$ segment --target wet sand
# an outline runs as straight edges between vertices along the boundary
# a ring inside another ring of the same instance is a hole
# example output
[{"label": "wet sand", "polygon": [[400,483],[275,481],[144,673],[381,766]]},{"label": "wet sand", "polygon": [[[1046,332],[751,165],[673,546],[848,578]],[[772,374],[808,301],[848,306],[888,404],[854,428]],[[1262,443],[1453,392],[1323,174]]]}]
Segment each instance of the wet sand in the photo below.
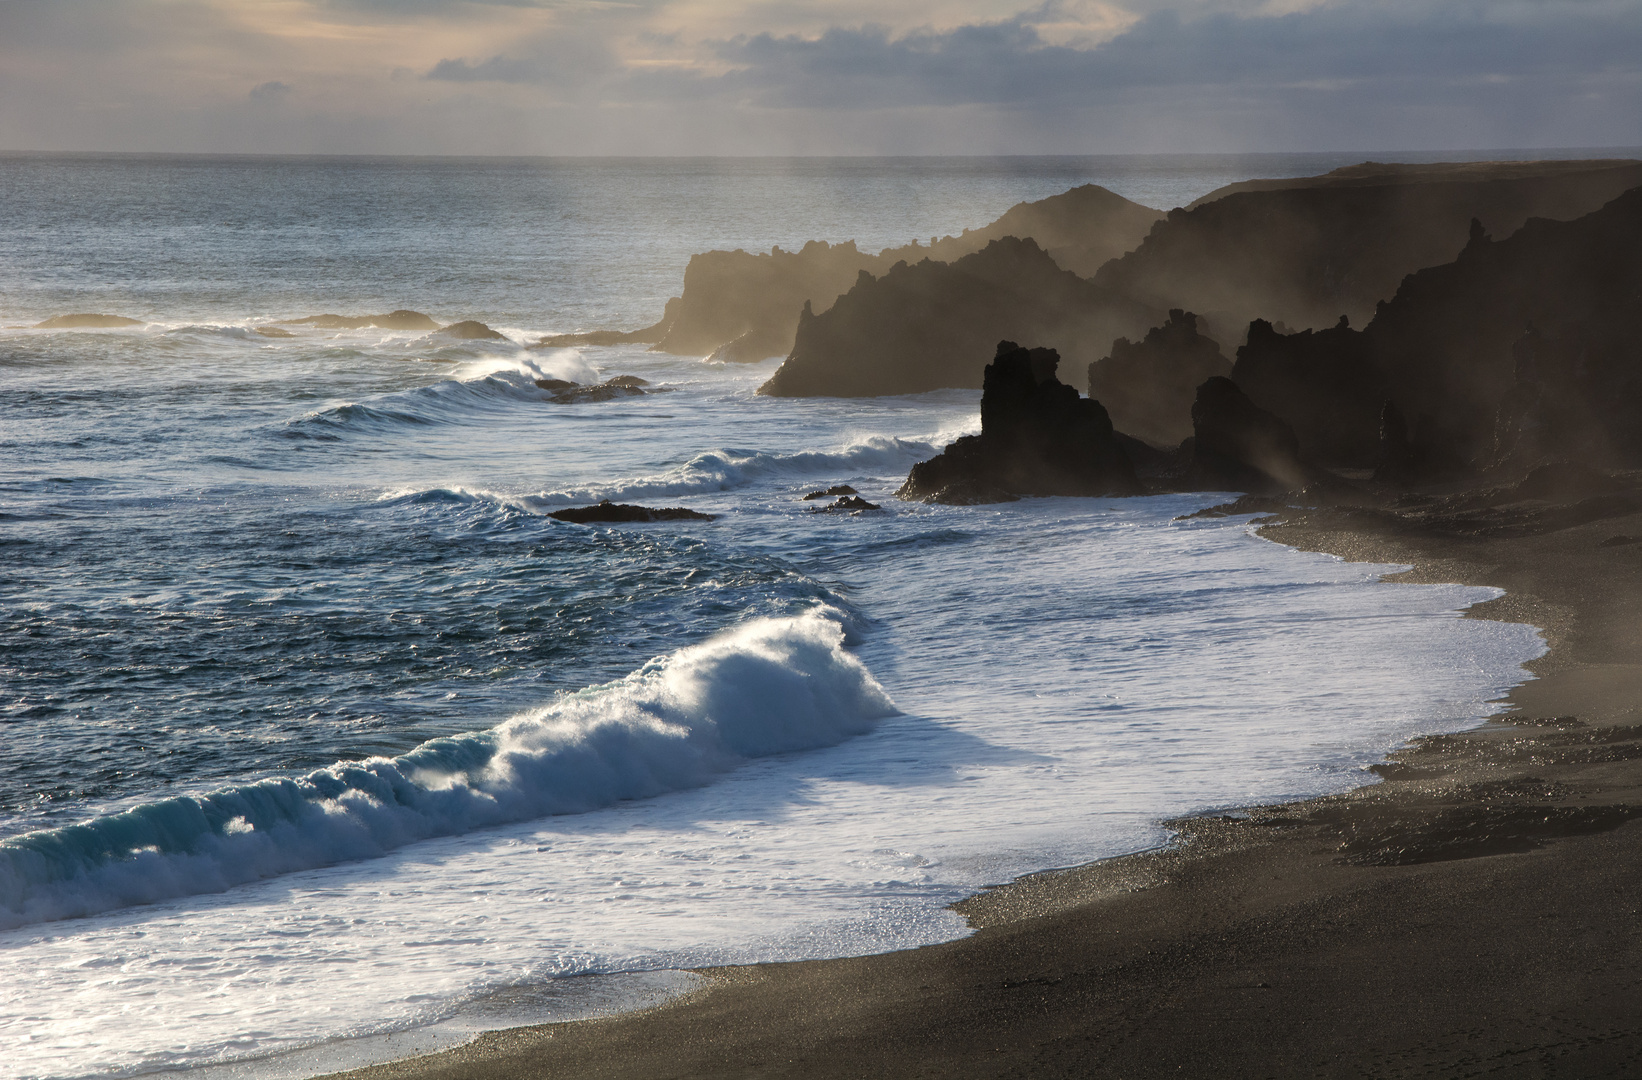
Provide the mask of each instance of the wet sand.
[{"label": "wet sand", "polygon": [[1292,510],[1264,533],[1273,540],[1356,559],[1415,565],[1397,580],[1495,585],[1508,591],[1470,614],[1541,626],[1550,649],[1509,699],[1510,713],[1470,733],[1422,739],[1377,768],[1384,781],[1343,795],[1173,823],[1181,838],[1172,848],[1021,879],[958,905],[979,932],[957,942],[875,957],[713,969],[702,992],[641,1014],[491,1033],[449,1052],[348,1073],[363,1078],[959,1077],[1642,1076],[1642,821],[1642,718],[1642,484],[1561,503],[1462,495],[1400,507]]}]

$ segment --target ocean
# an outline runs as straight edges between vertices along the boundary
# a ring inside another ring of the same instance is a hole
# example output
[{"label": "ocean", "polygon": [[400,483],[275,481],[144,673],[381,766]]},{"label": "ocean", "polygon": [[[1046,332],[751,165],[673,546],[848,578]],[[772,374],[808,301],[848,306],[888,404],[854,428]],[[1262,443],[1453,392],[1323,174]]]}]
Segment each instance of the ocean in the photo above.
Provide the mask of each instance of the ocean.
[{"label": "ocean", "polygon": [[[1241,178],[1314,174],[1371,154],[1028,159],[445,159],[0,155],[0,846],[0,1077],[300,1076],[451,1044],[486,1028],[635,1007],[690,988],[701,965],[860,954],[949,940],[967,931],[946,906],[988,883],[1166,843],[1165,818],[1350,788],[1372,779],[1364,767],[1416,734],[1475,726],[1544,647],[1533,628],[1460,617],[1492,589],[1382,583],[1387,568],[1298,552],[1255,537],[1247,518],[1181,520],[1222,495],[1030,500],[987,508],[908,505],[892,498],[911,465],[979,426],[977,391],[849,400],[756,397],[777,362],[729,366],[626,347],[527,350],[542,334],[653,323],[693,252],[853,239],[867,251],[983,225],[1014,204],[1090,181],[1164,209]],[[461,342],[409,331],[256,328],[317,313],[368,314],[399,308],[488,323],[506,340]],[[696,508],[715,520],[581,527],[546,515],[597,499]],[[594,381],[623,373],[651,381],[643,397],[559,405],[534,380]],[[816,514],[803,493],[847,482],[883,511]],[[110,312],[139,320],[125,329],[31,330],[66,312]]]}]

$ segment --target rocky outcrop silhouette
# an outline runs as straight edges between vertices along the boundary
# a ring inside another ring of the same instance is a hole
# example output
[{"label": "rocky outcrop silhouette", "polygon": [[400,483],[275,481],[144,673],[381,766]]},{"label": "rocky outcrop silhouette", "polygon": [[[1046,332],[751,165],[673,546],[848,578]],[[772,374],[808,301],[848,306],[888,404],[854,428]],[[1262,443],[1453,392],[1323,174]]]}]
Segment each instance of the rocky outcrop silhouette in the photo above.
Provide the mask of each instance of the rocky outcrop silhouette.
[{"label": "rocky outcrop silhouette", "polygon": [[1281,418],[1255,405],[1230,378],[1215,376],[1199,386],[1191,411],[1193,426],[1193,467],[1189,486],[1202,490],[1236,490],[1258,495],[1302,490],[1310,485],[1314,472],[1303,463],[1295,433]]},{"label": "rocky outcrop silhouette", "polygon": [[1053,348],[1024,348],[1008,340],[997,343],[994,360],[985,367],[981,410],[982,434],[959,438],[934,459],[916,464],[897,495],[902,499],[959,504],[1006,501],[1022,495],[1131,495],[1141,491],[1132,465],[1116,441],[1110,419],[1099,402],[1082,396],[1055,377],[1060,358]]},{"label": "rocky outcrop silhouette", "polygon": [[1438,168],[1366,164],[1312,179],[1240,185],[1186,209],[1172,210],[1134,251],[1103,266],[1094,278],[1098,284],[1158,309],[1182,307],[1200,314],[1206,333],[1229,343],[1255,318],[1306,328],[1331,327],[1342,313],[1361,326],[1374,314],[1376,302],[1390,298],[1406,274],[1451,261],[1466,244],[1470,220],[1479,218],[1494,235],[1506,236],[1532,217],[1570,219],[1592,211],[1642,181],[1642,162],[1479,163]]},{"label": "rocky outcrop silhouette", "polygon": [[1170,311],[1167,322],[1150,330],[1138,343],[1122,337],[1113,342],[1109,354],[1088,367],[1088,395],[1101,401],[1119,430],[1158,447],[1174,447],[1192,434],[1191,411],[1198,387],[1214,376],[1230,376],[1233,367],[1214,340],[1199,333],[1195,314],[1177,308]]},{"label": "rocky outcrop silhouette", "polygon": [[1376,460],[1381,478],[1395,480],[1502,469],[1516,471],[1563,458],[1600,466],[1642,466],[1642,333],[1637,323],[1642,287],[1642,187],[1573,222],[1533,218],[1507,239],[1494,240],[1477,220],[1458,259],[1409,275],[1361,333],[1344,326],[1317,334],[1281,335],[1256,322],[1233,373],[1252,399],[1298,425],[1302,451],[1313,451],[1327,464],[1360,464]]},{"label": "rocky outcrop silhouette", "polygon": [[898,264],[880,279],[862,271],[855,285],[825,312],[803,309],[791,354],[759,392],[777,396],[868,396],[913,393],[946,387],[978,387],[998,340],[1055,340],[1065,349],[1071,369],[1080,375],[1116,336],[1138,334],[1157,320],[1157,312],[1113,294],[1058,266],[1033,241],[1005,238],[952,263]]},{"label": "rocky outcrop silhouette", "polygon": [[919,242],[869,255],[850,241],[834,244],[813,240],[797,251],[712,251],[692,256],[684,275],[682,295],[669,301],[661,321],[638,332],[596,331],[542,338],[539,348],[645,343],[658,351],[730,362],[752,362],[790,353],[805,303],[815,315],[827,311],[838,297],[855,285],[862,270],[880,278],[900,262],[953,262],[1006,237],[1031,238],[1061,267],[1085,275],[1139,243],[1162,214],[1094,185],[1084,185],[1048,199],[1017,204],[992,224],[954,236],[932,237],[927,247]]},{"label": "rocky outcrop silhouette", "polygon": [[287,325],[308,325],[320,329],[359,329],[375,327],[384,329],[418,331],[435,331],[440,325],[430,317],[422,313],[406,309],[400,309],[386,314],[350,317],[331,314],[324,314],[286,321]]}]

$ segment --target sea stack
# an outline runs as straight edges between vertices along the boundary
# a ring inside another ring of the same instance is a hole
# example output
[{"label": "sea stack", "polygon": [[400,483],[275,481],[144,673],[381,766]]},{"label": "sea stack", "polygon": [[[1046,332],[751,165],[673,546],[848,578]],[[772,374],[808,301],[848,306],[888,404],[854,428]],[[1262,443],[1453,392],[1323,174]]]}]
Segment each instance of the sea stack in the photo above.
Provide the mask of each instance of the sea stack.
[{"label": "sea stack", "polygon": [[1104,406],[1060,382],[1055,373],[1061,357],[1053,348],[1026,348],[1007,340],[999,342],[994,360],[985,369],[981,407],[982,434],[958,439],[936,458],[915,465],[898,495],[902,499],[959,504],[1009,501],[1021,495],[1133,495],[1141,491],[1131,463],[1118,444]]}]

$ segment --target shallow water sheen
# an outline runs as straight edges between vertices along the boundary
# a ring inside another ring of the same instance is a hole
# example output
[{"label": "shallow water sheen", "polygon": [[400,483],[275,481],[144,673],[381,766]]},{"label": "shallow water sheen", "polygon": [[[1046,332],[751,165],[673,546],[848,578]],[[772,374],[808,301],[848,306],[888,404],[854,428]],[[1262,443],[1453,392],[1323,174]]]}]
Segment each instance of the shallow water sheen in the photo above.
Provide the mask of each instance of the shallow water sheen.
[{"label": "shallow water sheen", "polygon": [[[1,160],[24,225],[5,226],[11,326],[72,310],[124,310],[154,321],[121,331],[0,330],[0,724],[0,1077],[82,1076],[233,1061],[375,1032],[457,1030],[582,1012],[617,991],[559,976],[896,949],[964,933],[944,905],[984,883],[1162,842],[1164,817],[1359,784],[1363,766],[1413,734],[1474,724],[1542,646],[1531,629],[1458,618],[1489,590],[1378,584],[1379,569],[1296,552],[1253,538],[1244,519],[1176,520],[1214,496],[1113,500],[1039,499],[977,509],[907,505],[891,498],[910,465],[979,423],[972,391],[859,401],[757,398],[774,363],[728,368],[629,348],[528,352],[530,334],[602,319],[637,321],[709,230],[778,241],[949,232],[1100,173],[1088,163],[751,169],[606,164],[619,185],[483,164],[118,163]],[[510,340],[460,343],[378,330],[257,335],[264,319],[404,306],[493,319]],[[551,520],[552,509],[603,497],[709,511],[715,521],[587,528]],[[628,373],[664,393],[559,406],[533,380]],[[799,495],[848,482],[883,511],[827,515]],[[47,271],[40,222],[68,230],[60,265]],[[689,223],[664,194],[697,191],[710,212]],[[77,184],[105,200],[100,218],[60,196]],[[203,229],[179,226],[180,206],[204,193]],[[357,1048],[292,1064],[363,1060]]]}]

